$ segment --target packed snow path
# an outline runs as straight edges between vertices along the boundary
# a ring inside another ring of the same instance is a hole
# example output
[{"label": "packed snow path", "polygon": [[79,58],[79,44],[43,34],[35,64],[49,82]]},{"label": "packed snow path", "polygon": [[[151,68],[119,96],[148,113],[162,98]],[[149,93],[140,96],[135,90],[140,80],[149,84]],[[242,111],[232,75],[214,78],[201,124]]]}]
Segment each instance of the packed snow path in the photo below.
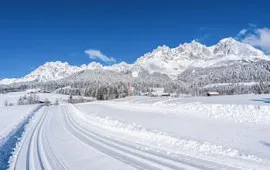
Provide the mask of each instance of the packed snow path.
[{"label": "packed snow path", "polygon": [[198,165],[187,162],[176,157],[170,157],[162,154],[149,151],[140,150],[134,146],[117,139],[107,137],[96,133],[87,127],[84,127],[82,122],[77,122],[67,106],[62,106],[62,109],[56,107],[43,109],[43,111],[39,112],[33,126],[29,131],[23,140],[21,149],[18,152],[18,154],[13,163],[11,169],[76,169],[81,167],[85,169],[89,168],[114,169],[173,169],[177,170],[186,169],[198,169],[203,168],[205,163],[199,164]]},{"label": "packed snow path", "polygon": [[[214,147],[217,151],[212,151],[204,155],[203,152],[196,152],[196,146],[198,142],[192,141],[184,141],[150,129],[144,129],[133,124],[125,124],[125,122],[121,122],[88,114],[80,111],[75,107],[71,105],[61,105],[59,106],[44,107],[35,115],[15,153],[10,165],[10,169],[28,169],[32,170],[47,169],[138,169],[172,169],[176,170],[189,169],[246,169],[247,167],[265,169],[270,165],[266,161],[251,157],[244,158],[235,156],[230,158],[222,153],[231,154],[231,149],[227,150],[213,144],[207,144],[207,147]],[[165,140],[169,142],[174,141],[180,143],[179,148],[187,144],[196,144],[191,146],[191,150],[195,150],[194,154],[182,154],[173,150],[174,148],[163,146],[161,140]],[[208,159],[210,154],[216,155],[219,161]],[[92,109],[95,110],[95,104]],[[90,104],[88,109],[91,110]]]}]

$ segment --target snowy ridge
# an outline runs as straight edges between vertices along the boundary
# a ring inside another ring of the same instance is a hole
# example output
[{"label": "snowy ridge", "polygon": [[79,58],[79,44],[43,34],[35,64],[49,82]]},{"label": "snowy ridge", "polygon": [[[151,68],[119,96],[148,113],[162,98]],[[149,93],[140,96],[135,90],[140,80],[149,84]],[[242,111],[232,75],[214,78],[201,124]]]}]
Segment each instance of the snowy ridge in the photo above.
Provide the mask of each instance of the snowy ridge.
[{"label": "snowy ridge", "polygon": [[16,82],[17,79],[15,78],[6,78],[1,80],[0,79],[0,84],[4,85],[8,85],[13,83]]},{"label": "snowy ridge", "polygon": [[87,70],[87,69],[91,70],[96,69],[103,69],[103,65],[99,64],[101,63],[94,62],[92,62],[87,65],[83,64],[81,67],[82,70]]},{"label": "snowy ridge", "polygon": [[[55,61],[57,62],[48,62],[43,65],[39,67],[35,70],[29,74],[24,77],[17,79],[7,79],[3,82],[6,84],[28,82],[45,82],[49,81],[58,80],[62,78],[66,77],[74,73],[82,70],[82,68],[75,66],[71,66],[66,62],[63,63],[59,61]],[[1,82],[0,82],[1,85],[3,83]]]},{"label": "snowy ridge", "polygon": [[112,70],[118,72],[131,73],[133,77],[138,77],[140,72],[147,70],[149,73],[158,72],[166,74],[175,80],[179,74],[191,67],[198,67],[200,68],[226,66],[235,63],[247,63],[256,62],[262,60],[269,60],[269,56],[267,56],[261,51],[247,44],[239,42],[232,38],[226,38],[221,40],[215,46],[208,47],[198,42],[194,41],[190,43],[185,43],[174,48],[170,48],[167,46],[160,46],[151,52],[139,57],[134,64],[128,64],[123,62],[109,66],[103,66],[101,63],[93,62],[87,65],[77,66],[72,66],[65,62],[63,63],[59,61],[46,63],[24,77],[17,79],[4,79],[0,81],[0,84],[7,84],[27,82],[44,82],[58,80],[66,77],[74,73],[85,70],[92,70],[97,69]]},{"label": "snowy ridge", "polygon": [[222,65],[226,65],[231,62],[255,62],[261,60],[269,60],[269,58],[261,51],[247,44],[241,43],[232,38],[227,38],[220,40],[217,45],[209,47],[199,43],[200,42],[193,41],[190,43],[185,43],[175,48],[170,48],[166,46],[161,46],[151,52],[146,54],[138,59],[135,63],[141,66],[150,72],[161,72],[167,74],[173,78],[181,73],[190,67],[203,67],[201,68],[209,67],[213,67]]},{"label": "snowy ridge", "polygon": [[66,62],[63,63],[59,61],[55,61],[57,62],[48,62],[38,68],[29,74],[23,77],[18,79],[14,78],[9,79],[7,78],[0,80],[0,84],[5,85],[13,84],[14,83],[35,82],[44,82],[60,80],[60,79],[65,78],[75,73],[86,70],[98,70],[100,69],[105,70],[109,70],[119,72],[126,72],[131,70],[132,65],[124,62],[110,66],[104,66],[99,63],[95,62],[92,62],[87,65],[83,65],[79,67],[77,66],[72,66],[70,65]]}]

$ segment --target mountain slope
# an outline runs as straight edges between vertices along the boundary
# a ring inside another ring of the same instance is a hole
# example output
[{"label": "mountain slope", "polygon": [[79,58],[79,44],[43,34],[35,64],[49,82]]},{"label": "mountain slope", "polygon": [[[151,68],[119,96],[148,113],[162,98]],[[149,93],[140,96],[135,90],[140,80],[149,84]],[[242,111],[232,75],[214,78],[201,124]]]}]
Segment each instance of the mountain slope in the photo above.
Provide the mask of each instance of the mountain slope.
[{"label": "mountain slope", "polygon": [[9,84],[15,83],[30,82],[45,82],[53,80],[58,80],[62,78],[66,77],[74,73],[82,70],[82,68],[80,67],[74,66],[70,66],[67,62],[63,63],[59,61],[55,61],[57,62],[48,62],[43,65],[39,67],[35,70],[29,74],[21,78],[17,79],[4,79],[4,83],[2,79],[1,84]]},{"label": "mountain slope", "polygon": [[159,72],[164,73],[174,78],[185,70],[190,67],[199,67],[203,68],[208,67],[215,67],[223,65],[228,65],[235,62],[246,63],[255,62],[261,60],[269,60],[269,58],[261,51],[247,44],[240,43],[232,38],[226,38],[221,40],[218,44],[210,47],[203,45],[193,40],[191,43],[185,43],[175,48],[171,48],[164,46],[159,47],[151,52],[146,54],[138,59],[135,63],[137,65],[141,65],[142,67],[150,72]]}]

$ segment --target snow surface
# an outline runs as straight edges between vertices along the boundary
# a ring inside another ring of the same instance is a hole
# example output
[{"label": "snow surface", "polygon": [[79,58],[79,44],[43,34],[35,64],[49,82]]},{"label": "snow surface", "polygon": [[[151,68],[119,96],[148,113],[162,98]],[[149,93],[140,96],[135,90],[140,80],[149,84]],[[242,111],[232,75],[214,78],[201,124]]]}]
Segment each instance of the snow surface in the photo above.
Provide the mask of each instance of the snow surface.
[{"label": "snow surface", "polygon": [[15,131],[17,126],[33,111],[35,107],[38,107],[35,105],[27,105],[23,106],[14,106],[4,107],[0,107],[0,146],[4,143],[5,143],[8,138],[12,133],[14,131]]},{"label": "snow surface", "polygon": [[[270,125],[270,109],[269,105],[270,101],[269,95],[263,95],[259,96],[253,95],[237,95],[233,96],[207,97],[187,97],[180,99],[170,98],[167,100],[163,98],[160,102],[160,100],[146,97],[138,97],[139,99],[135,99],[135,101],[131,101],[123,102],[126,104],[111,102],[105,103],[108,105],[115,108],[122,108],[127,110],[148,111],[150,107],[155,112],[163,114],[182,115],[194,117],[209,118],[211,119],[224,120],[231,122],[242,123],[250,123],[255,124]],[[237,104],[233,103],[234,101],[234,97]],[[223,101],[224,103],[220,103]]]},{"label": "snow surface", "polygon": [[263,100],[268,96],[240,95],[236,96],[198,97],[168,98],[134,97],[102,102],[98,101],[89,103],[72,105],[64,103],[58,106],[43,107],[34,117],[28,126],[10,161],[10,169],[111,169],[212,169],[269,169],[270,165],[269,142],[270,144],[269,104]]},{"label": "snow surface", "polygon": [[[22,136],[24,133],[26,125],[28,125],[28,124],[32,117],[42,106],[43,105],[39,105],[35,107],[35,109],[28,113],[18,124],[11,124],[14,123],[14,122],[13,118],[11,122],[11,119],[7,119],[2,115],[1,114],[3,120],[9,121],[9,123],[12,123],[8,126],[12,127],[11,125],[13,125],[13,127],[8,129],[12,129],[11,131],[5,134],[5,137],[1,138],[0,141],[0,169],[7,169],[9,166],[9,160],[11,156],[12,156],[17,144],[20,140]],[[15,109],[17,108],[12,108]]]},{"label": "snow surface", "polygon": [[[23,122],[32,112],[39,105],[23,105],[17,106],[17,102],[20,97],[28,94],[27,90],[26,92],[16,92],[5,94],[0,94],[0,147],[3,143],[7,142],[6,141],[13,132],[17,130],[17,128],[21,122]],[[54,94],[46,93],[38,93],[40,100],[44,100],[47,99],[51,101],[53,104],[57,98],[60,102],[69,98],[68,97],[67,95]],[[11,106],[4,106],[5,101],[9,101],[7,102],[15,105]]]},{"label": "snow surface", "polygon": [[[4,106],[5,105],[5,101],[9,101],[7,102],[11,104],[17,105],[17,103],[20,97],[23,97],[25,95],[31,95],[30,91],[35,91],[35,89],[31,89],[26,91],[20,92],[15,92],[4,94],[0,94],[0,108]],[[60,102],[68,99],[70,97],[67,95],[58,94],[52,93],[36,93],[34,94],[38,95],[40,100],[43,101],[46,99],[47,99],[53,103],[58,99]]]}]

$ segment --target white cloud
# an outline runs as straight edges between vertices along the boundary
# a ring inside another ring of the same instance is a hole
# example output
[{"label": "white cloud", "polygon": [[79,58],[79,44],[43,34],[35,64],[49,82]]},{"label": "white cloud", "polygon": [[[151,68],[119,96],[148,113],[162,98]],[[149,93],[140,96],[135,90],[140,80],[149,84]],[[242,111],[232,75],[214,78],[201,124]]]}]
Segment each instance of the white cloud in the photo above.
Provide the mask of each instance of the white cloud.
[{"label": "white cloud", "polygon": [[258,47],[265,51],[266,53],[270,53],[270,29],[268,28],[257,28],[259,29],[254,29],[251,34],[246,34],[243,36],[245,37],[240,40],[243,42],[249,44],[255,47]]},{"label": "white cloud", "polygon": [[246,29],[242,29],[238,34],[238,36],[241,36],[246,34],[248,30]]},{"label": "white cloud", "polygon": [[114,62],[116,62],[116,59],[112,57],[109,57],[103,54],[101,51],[92,49],[87,49],[89,50],[85,50],[85,52],[89,57],[91,59],[96,60],[100,60],[107,63]]},{"label": "white cloud", "polygon": [[251,23],[249,23],[249,27],[254,28],[258,27],[254,24],[252,23]]}]

